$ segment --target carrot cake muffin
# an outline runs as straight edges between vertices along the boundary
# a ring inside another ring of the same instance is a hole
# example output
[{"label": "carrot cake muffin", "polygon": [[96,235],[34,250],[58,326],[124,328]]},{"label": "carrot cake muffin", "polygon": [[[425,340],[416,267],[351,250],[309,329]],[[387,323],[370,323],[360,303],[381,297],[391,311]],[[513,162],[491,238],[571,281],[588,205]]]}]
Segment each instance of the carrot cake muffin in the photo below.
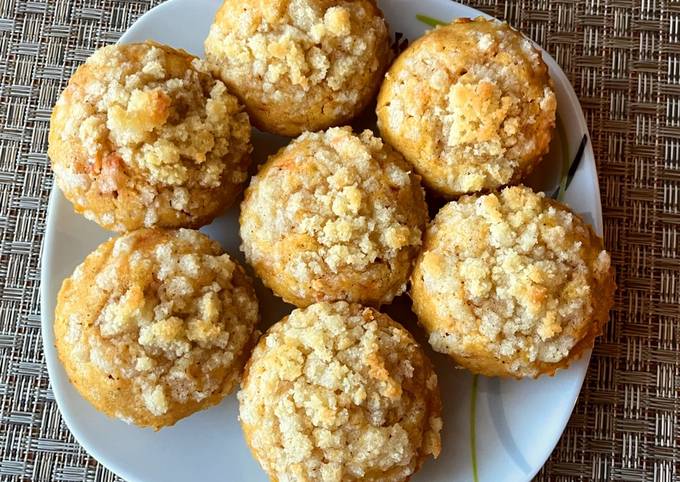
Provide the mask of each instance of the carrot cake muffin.
[{"label": "carrot cake muffin", "polygon": [[292,136],[345,123],[361,112],[374,97],[390,59],[388,30],[381,12],[372,0],[277,0],[271,1],[225,0],[217,14],[205,43],[206,55],[215,72],[244,103],[254,125],[261,129],[278,134]]},{"label": "carrot cake muffin", "polygon": [[429,335],[430,344],[436,351],[450,355],[459,365],[477,373],[489,376],[535,377],[541,374],[553,374],[558,369],[567,366],[593,345],[594,339],[601,333],[613,301],[615,283],[609,255],[603,248],[602,241],[584,221],[561,204],[522,186],[483,196],[466,196],[443,207],[427,229],[423,248],[412,275],[413,308]]},{"label": "carrot cake muffin", "polygon": [[219,402],[235,388],[255,338],[258,319],[258,304],[250,281],[243,269],[226,254],[216,242],[195,230],[142,229],[102,243],[64,282],[58,296],[54,327],[57,351],[69,378],[81,395],[102,412],[130,423],[156,429],[173,424],[180,419]]},{"label": "carrot cake muffin", "polygon": [[255,457],[273,481],[344,482],[359,481],[392,482],[405,481],[418,470],[429,455],[436,457],[440,454],[441,404],[436,375],[427,357],[408,332],[388,316],[373,309],[343,302],[331,304],[325,302],[296,310],[272,327],[260,341],[246,367],[239,396],[241,424],[248,444]]},{"label": "carrot cake muffin", "polygon": [[463,18],[429,32],[406,49],[391,67],[381,88],[377,107],[378,123],[382,137],[405,156],[422,176],[427,186],[447,197],[496,188],[518,182],[534,168],[548,150],[555,122],[556,101],[548,71],[539,51],[531,42],[505,23],[480,18],[472,20]]},{"label": "carrot cake muffin", "polygon": [[143,227],[198,227],[208,223],[234,202],[247,178],[251,149],[249,120],[235,96],[229,94],[224,84],[214,79],[201,61],[183,51],[150,42],[136,44],[114,45],[99,49],[78,69],[61,95],[52,113],[48,149],[57,184],[79,213],[108,229],[123,232]]},{"label": "carrot cake muffin", "polygon": [[240,230],[246,258],[266,285],[286,301],[303,307],[318,301],[344,300],[374,305],[388,303],[397,295],[403,292],[415,258],[419,250],[427,218],[427,209],[419,177],[409,171],[409,166],[400,155],[367,130],[359,135],[354,135],[348,126],[317,133],[305,133],[270,158],[252,179],[241,206]]}]

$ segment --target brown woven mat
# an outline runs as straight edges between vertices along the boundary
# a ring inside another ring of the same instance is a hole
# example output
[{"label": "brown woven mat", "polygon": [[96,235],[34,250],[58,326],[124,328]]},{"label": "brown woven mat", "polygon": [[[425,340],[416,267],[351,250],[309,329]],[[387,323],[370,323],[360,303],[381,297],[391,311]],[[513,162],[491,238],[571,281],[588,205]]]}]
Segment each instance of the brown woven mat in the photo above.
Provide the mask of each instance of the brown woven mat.
[{"label": "brown woven mat", "polygon": [[[606,333],[596,346],[584,387],[566,432],[537,480],[591,480],[680,481],[680,140],[680,4],[661,0],[581,0],[514,2],[488,1],[468,3],[513,24],[549,50],[565,71],[580,98],[588,122],[599,170],[606,242],[616,264],[619,289]],[[0,480],[118,480],[79,447],[62,421],[49,386],[40,337],[39,267],[46,208],[52,181],[45,152],[51,106],[76,66],[96,48],[114,41],[141,14],[159,2],[136,0],[31,0],[0,0],[0,305]]]}]

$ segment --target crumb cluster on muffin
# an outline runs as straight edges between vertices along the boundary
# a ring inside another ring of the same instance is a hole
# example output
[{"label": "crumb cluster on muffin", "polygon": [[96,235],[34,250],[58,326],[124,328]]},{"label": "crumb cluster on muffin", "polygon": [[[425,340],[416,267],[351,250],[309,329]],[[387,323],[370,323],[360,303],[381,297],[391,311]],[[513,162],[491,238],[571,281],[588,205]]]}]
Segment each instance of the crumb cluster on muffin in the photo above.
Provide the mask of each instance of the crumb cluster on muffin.
[{"label": "crumb cluster on muffin", "polygon": [[478,18],[473,20],[461,19],[428,32],[402,53],[389,70],[380,90],[377,107],[378,123],[382,136],[414,165],[428,187],[448,197],[497,188],[517,182],[534,168],[548,150],[555,122],[556,100],[548,70],[539,51],[531,42],[505,23]]},{"label": "crumb cluster on muffin", "polygon": [[305,131],[315,131],[346,122],[363,110],[373,98],[390,58],[388,30],[381,13],[372,0],[278,0],[265,2],[226,0],[218,12],[205,42],[206,55],[215,72],[244,103],[254,125],[264,130],[284,135],[297,135]]},{"label": "crumb cluster on muffin", "polygon": [[374,309],[344,302],[315,304],[305,309],[297,309],[275,325],[260,339],[247,366],[239,398],[241,423],[248,443],[259,462],[272,480],[345,481],[406,481],[429,456],[437,457],[440,451],[441,405],[436,376],[428,359],[409,333],[390,318]]},{"label": "crumb cluster on muffin", "polygon": [[419,177],[412,173],[402,157],[367,130],[357,136],[348,127],[328,129],[324,132],[303,134],[268,160],[251,180],[241,207],[240,229],[245,257],[266,284],[287,301],[302,307],[318,301],[344,300],[377,305],[388,302],[405,290],[409,273],[420,246],[427,218],[427,209]]},{"label": "crumb cluster on muffin", "polygon": [[525,187],[510,187],[500,192],[482,196],[466,196],[443,207],[427,229],[423,249],[412,275],[413,308],[429,335],[430,343],[436,351],[448,354],[460,365],[482,374],[521,377],[551,374],[580,356],[600,333],[607,320],[615,286],[609,256],[592,229],[566,207]]},{"label": "crumb cluster on muffin", "polygon": [[78,211],[107,229],[123,232],[143,227],[198,227],[209,222],[235,201],[247,177],[251,149],[249,120],[235,96],[231,95],[223,83],[213,78],[202,61],[183,51],[151,42],[107,46],[96,51],[76,72],[56,104],[52,114],[48,151],[57,184]]},{"label": "crumb cluster on muffin", "polygon": [[250,280],[242,268],[225,253],[218,244],[199,232],[191,230],[142,229],[107,241],[86,258],[64,282],[58,296],[54,327],[57,350],[70,380],[84,397],[104,413],[138,425],[158,428],[172,424],[198,410],[217,403],[235,388],[256,334],[255,327],[259,318],[257,300]]}]

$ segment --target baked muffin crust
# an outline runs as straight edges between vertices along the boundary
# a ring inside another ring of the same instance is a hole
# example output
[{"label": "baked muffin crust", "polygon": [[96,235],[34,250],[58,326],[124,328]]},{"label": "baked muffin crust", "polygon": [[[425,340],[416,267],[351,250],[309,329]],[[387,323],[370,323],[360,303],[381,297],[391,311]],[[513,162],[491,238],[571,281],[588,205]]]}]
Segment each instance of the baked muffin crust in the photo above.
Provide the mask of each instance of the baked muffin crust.
[{"label": "baked muffin crust", "polygon": [[478,18],[457,20],[450,24],[428,32],[404,51],[391,67],[381,88],[377,104],[378,126],[384,139],[403,154],[422,176],[426,185],[446,196],[494,189],[517,182],[529,173],[548,150],[555,121],[556,101],[548,71],[539,51],[531,42],[505,23]]},{"label": "baked muffin crust", "polygon": [[429,342],[435,350],[449,355],[460,365],[476,373],[492,376],[535,377],[543,373],[552,374],[559,368],[567,366],[593,344],[607,320],[615,286],[609,255],[592,229],[566,207],[525,187],[513,187],[484,196],[466,196],[443,207],[427,229],[423,248],[411,278],[413,308],[429,335]]},{"label": "baked muffin crust", "polygon": [[247,366],[239,398],[241,424],[251,450],[271,479],[281,481],[405,481],[418,469],[429,455],[437,457],[440,451],[441,405],[436,376],[428,359],[408,332],[386,315],[359,305],[340,302],[315,304],[305,309],[297,309],[270,329],[257,345]]},{"label": "baked muffin crust", "polygon": [[57,350],[70,380],[82,395],[100,411],[129,423],[158,429],[220,401],[235,387],[255,338],[255,327],[258,321],[258,304],[250,281],[243,269],[226,254],[216,242],[194,230],[142,229],[104,242],[64,281],[58,297],[54,326]]},{"label": "baked muffin crust", "polygon": [[302,307],[318,301],[346,300],[377,305],[391,301],[393,297],[403,292],[415,257],[421,244],[421,238],[427,219],[427,210],[419,177],[409,171],[409,166],[398,153],[385,145],[368,130],[359,135],[354,135],[349,127],[329,129],[325,132],[304,134],[269,159],[252,179],[241,206],[240,230],[246,258],[267,286],[286,301]]},{"label": "baked muffin crust", "polygon": [[229,93],[223,83],[214,79],[201,61],[183,51],[151,42],[108,46],[96,51],[76,72],[56,104],[52,114],[48,150],[57,184],[76,210],[107,229],[122,232],[144,227],[198,227],[209,222],[233,202],[241,191],[250,161],[250,124],[237,99]]},{"label": "baked muffin crust", "polygon": [[375,95],[390,58],[388,30],[381,13],[372,0],[279,0],[264,2],[252,0],[226,0],[218,12],[205,43],[206,55],[215,72],[245,104],[252,121],[258,128],[282,135],[294,136],[306,131],[314,131],[344,123],[362,111]]}]

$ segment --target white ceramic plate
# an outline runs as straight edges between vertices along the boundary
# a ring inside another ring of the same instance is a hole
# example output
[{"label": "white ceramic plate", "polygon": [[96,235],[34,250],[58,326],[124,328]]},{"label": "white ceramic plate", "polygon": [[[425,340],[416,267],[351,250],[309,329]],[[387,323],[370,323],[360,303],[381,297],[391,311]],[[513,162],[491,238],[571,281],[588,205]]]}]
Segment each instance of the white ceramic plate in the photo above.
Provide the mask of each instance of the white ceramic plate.
[{"label": "white ceramic plate", "polygon": [[[218,406],[194,415],[158,432],[131,426],[98,413],[71,386],[56,354],[52,327],[56,297],[62,281],[100,243],[112,235],[73,212],[72,207],[55,187],[50,197],[42,267],[42,328],[46,360],[54,393],[66,424],[85,449],[108,468],[129,481],[267,481],[266,476],[249,453],[237,421],[237,401],[233,394]],[[566,424],[577,398],[588,364],[587,357],[553,377],[519,382],[479,377],[475,397],[472,397],[473,377],[465,371],[454,370],[446,358],[430,351],[440,379],[444,408],[443,451],[437,461],[429,460],[413,481],[472,481],[475,454],[479,481],[528,481],[541,467],[551,452]],[[124,34],[121,43],[152,39],[202,55],[204,39],[220,2],[216,0],[171,0],[146,13]],[[551,57],[545,54],[557,92],[559,117],[564,128],[561,136],[556,135],[549,156],[528,183],[535,187],[552,193],[560,177],[565,156],[571,159],[587,129],[577,98],[564,74]],[[420,14],[448,21],[454,17],[477,17],[481,12],[446,0],[384,0],[380,4],[393,32],[399,32],[412,41],[429,27],[415,17]],[[600,235],[602,227],[599,191],[592,150],[588,143],[581,163],[565,196],[565,201],[586,218]],[[234,208],[203,230],[221,243],[230,254],[243,261],[238,249],[238,208]],[[265,328],[291,309],[259,285],[259,291]],[[287,140],[255,132],[255,158],[258,164]],[[407,325],[422,342],[422,333],[415,325],[407,305],[402,299],[386,309],[392,316]]]}]

